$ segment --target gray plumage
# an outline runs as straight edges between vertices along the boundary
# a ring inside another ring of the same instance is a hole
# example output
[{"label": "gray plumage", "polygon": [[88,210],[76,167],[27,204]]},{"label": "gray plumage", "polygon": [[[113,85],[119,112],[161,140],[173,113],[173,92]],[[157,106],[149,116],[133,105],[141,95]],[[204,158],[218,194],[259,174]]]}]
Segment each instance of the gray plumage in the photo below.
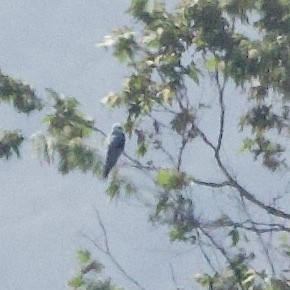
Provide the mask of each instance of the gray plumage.
[{"label": "gray plumage", "polygon": [[121,125],[117,123],[113,125],[111,135],[110,133],[108,148],[106,156],[106,158],[103,171],[103,177],[106,178],[111,170],[115,165],[118,159],[124,150],[125,144],[125,136],[123,132],[123,129]]}]

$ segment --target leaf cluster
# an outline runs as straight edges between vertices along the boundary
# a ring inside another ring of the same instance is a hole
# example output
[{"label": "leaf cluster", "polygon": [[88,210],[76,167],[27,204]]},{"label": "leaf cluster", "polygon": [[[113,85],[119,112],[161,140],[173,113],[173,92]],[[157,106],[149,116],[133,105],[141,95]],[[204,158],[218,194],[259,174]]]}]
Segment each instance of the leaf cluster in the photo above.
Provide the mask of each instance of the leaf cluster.
[{"label": "leaf cluster", "polygon": [[77,253],[77,258],[80,268],[74,277],[69,280],[68,285],[71,289],[80,290],[122,290],[122,289],[113,285],[110,278],[104,279],[102,278],[101,273],[104,267],[101,263],[96,260],[91,258],[91,253],[87,250],[79,250]]},{"label": "leaf cluster", "polygon": [[[34,91],[30,86],[25,84],[21,81],[5,75],[0,71],[0,103],[6,103],[10,104],[14,107],[17,112],[22,113],[28,114],[36,110],[40,111],[43,107],[42,101],[37,97]],[[17,157],[20,157],[20,147],[24,139],[24,138],[19,129],[9,131],[5,130],[1,132],[0,147],[0,158],[5,158],[7,159],[13,155],[14,152]]]},{"label": "leaf cluster", "polygon": [[9,103],[13,105],[18,112],[25,113],[27,114],[35,110],[41,110],[43,106],[42,102],[36,95],[34,91],[31,87],[25,84],[21,81],[16,80],[10,77],[5,75],[0,71],[0,101]]},{"label": "leaf cluster", "polygon": [[90,137],[93,130],[93,121],[81,113],[78,109],[78,103],[75,99],[63,97],[52,91],[49,91],[54,101],[53,112],[44,118],[44,122],[47,126],[48,136],[41,133],[35,135],[33,138],[35,150],[37,155],[49,163],[58,160],[59,168],[61,173],[65,174],[72,170],[77,169],[84,171],[88,171],[90,170],[97,173],[100,171],[101,161],[95,151],[87,145],[85,141]]}]

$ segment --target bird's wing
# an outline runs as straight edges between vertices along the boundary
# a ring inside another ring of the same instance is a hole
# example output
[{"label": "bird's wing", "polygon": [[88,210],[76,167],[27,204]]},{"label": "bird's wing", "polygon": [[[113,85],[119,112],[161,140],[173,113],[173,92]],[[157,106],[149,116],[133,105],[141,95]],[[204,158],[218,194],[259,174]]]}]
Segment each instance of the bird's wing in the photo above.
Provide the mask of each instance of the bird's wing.
[{"label": "bird's wing", "polygon": [[121,154],[124,149],[125,143],[125,137],[123,133],[122,133],[116,132],[118,133],[113,133],[110,138],[110,142],[108,148],[108,152],[112,150],[116,150],[116,149],[121,151]]},{"label": "bird's wing", "polygon": [[125,137],[123,133],[113,133],[110,138],[110,142],[108,148],[104,169],[104,174],[103,172],[104,177],[107,177],[108,174],[112,168],[113,168],[122,152],[123,152],[125,144]]}]

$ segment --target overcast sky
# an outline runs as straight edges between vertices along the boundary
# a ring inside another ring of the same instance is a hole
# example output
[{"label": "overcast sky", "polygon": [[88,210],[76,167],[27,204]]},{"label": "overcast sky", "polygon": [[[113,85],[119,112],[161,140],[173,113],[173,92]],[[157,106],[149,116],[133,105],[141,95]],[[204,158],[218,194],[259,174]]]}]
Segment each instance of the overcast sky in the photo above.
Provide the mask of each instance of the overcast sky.
[{"label": "overcast sky", "polygon": [[[76,270],[75,251],[89,243],[81,236],[81,232],[94,236],[100,234],[97,225],[94,207],[99,209],[108,230],[112,250],[126,269],[148,289],[170,289],[171,285],[169,262],[184,272],[185,267],[189,270],[183,278],[187,283],[192,278],[188,255],[185,248],[169,244],[164,229],[152,228],[147,222],[147,212],[140,206],[131,206],[132,201],[109,202],[104,193],[105,184],[88,175],[75,173],[62,177],[53,166],[42,165],[32,157],[31,144],[26,143],[23,148],[23,155],[21,160],[12,159],[8,162],[0,159],[0,273],[1,289],[16,290],[59,290],[66,289],[66,283]],[[115,121],[124,121],[125,115],[104,110],[99,103],[108,91],[119,89],[126,69],[118,64],[105,50],[96,48],[96,42],[99,41],[115,27],[131,23],[125,12],[129,4],[128,0],[109,1],[105,0],[14,0],[0,0],[0,68],[5,73],[23,80],[32,86],[42,98],[46,97],[44,88],[51,88],[68,96],[77,98],[82,103],[82,109],[96,120],[96,124],[107,132]],[[7,129],[21,128],[27,136],[40,129],[40,116],[33,114],[28,118],[17,114],[8,106],[2,105],[0,109],[0,126]],[[112,276],[116,283],[129,289],[134,289],[104,256],[95,250],[94,254],[106,265],[105,273]]]},{"label": "overcast sky", "polygon": [[[99,209],[107,228],[113,253],[129,272],[148,289],[173,289],[169,264],[174,266],[180,286],[189,285],[193,276],[194,270],[198,269],[201,259],[188,248],[178,244],[170,244],[166,235],[166,228],[159,227],[153,228],[147,222],[148,211],[133,200],[125,200],[109,202],[104,193],[106,187],[104,183],[86,174],[73,173],[62,177],[55,167],[42,164],[32,157],[31,146],[28,141],[24,146],[22,159],[0,160],[0,288],[11,290],[65,290],[68,278],[72,276],[76,268],[75,253],[77,249],[88,245],[88,241],[81,236],[81,232],[94,236],[99,235],[94,207]],[[104,110],[98,102],[109,92],[120,89],[126,70],[104,50],[96,47],[96,43],[116,27],[133,23],[124,12],[129,4],[130,0],[107,1],[103,0],[0,0],[0,68],[5,73],[25,81],[33,87],[42,98],[46,98],[45,88],[51,88],[68,96],[77,98],[81,102],[83,111],[92,116],[99,127],[107,132],[115,121],[123,122],[126,116],[119,112]],[[229,126],[225,134],[226,141],[223,149],[228,162],[242,183],[247,183],[249,187],[258,189],[257,193],[261,196],[266,193],[271,194],[278,187],[271,187],[280,177],[274,179],[270,173],[257,174],[260,165],[244,166],[251,159],[238,155],[238,140],[232,137],[237,128]],[[17,114],[8,106],[0,105],[0,128],[21,128],[27,136],[40,129],[41,116],[33,114],[28,118]],[[97,250],[93,252],[106,266],[105,273],[111,276],[121,286],[125,286],[129,289],[135,289]],[[208,167],[205,160],[196,154],[188,165],[203,164],[197,167],[199,174],[210,177],[215,176],[216,172]],[[204,128],[211,129],[216,122],[214,115],[203,123]],[[228,107],[238,106],[240,101],[229,93],[230,97]],[[217,200],[207,200],[209,209],[218,208]],[[228,120],[233,121],[238,119],[234,112],[227,115]],[[200,94],[206,95],[204,88],[201,88]],[[254,171],[255,178],[249,177]],[[281,191],[284,186],[281,181]],[[259,186],[263,182],[264,188]]]}]

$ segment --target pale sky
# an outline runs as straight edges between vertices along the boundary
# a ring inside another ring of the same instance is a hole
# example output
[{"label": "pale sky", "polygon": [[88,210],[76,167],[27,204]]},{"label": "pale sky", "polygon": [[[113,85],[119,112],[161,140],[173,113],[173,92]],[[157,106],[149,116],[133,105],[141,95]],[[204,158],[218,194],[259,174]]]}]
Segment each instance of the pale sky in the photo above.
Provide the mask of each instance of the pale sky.
[{"label": "pale sky", "polygon": [[[63,177],[58,173],[55,166],[41,165],[39,161],[32,157],[31,146],[28,141],[23,148],[22,159],[1,160],[0,183],[0,271],[1,289],[14,290],[59,290],[66,289],[66,283],[76,270],[75,251],[88,245],[86,239],[82,238],[80,232],[95,236],[99,234],[94,210],[95,206],[99,209],[108,230],[112,250],[126,269],[148,289],[169,289],[172,285],[170,274],[169,261],[175,266],[177,262],[184,267],[188,261],[174,255],[189,256],[184,247],[169,244],[165,229],[151,227],[147,222],[147,212],[139,205],[131,207],[132,201],[109,202],[105,194],[105,184],[87,174],[73,173]],[[46,98],[45,88],[51,88],[68,96],[78,98],[85,112],[95,118],[96,124],[107,132],[115,121],[125,121],[125,115],[102,109],[98,101],[111,90],[119,90],[126,69],[120,65],[103,49],[97,48],[95,44],[115,27],[131,23],[125,12],[130,1],[84,0],[1,0],[0,9],[0,68],[5,73],[23,80],[35,88],[41,97]],[[34,113],[29,117],[17,114],[9,106],[0,105],[0,128],[21,128],[27,136],[40,129],[40,116]],[[112,265],[106,258],[97,251],[92,252],[106,267],[104,273],[112,277],[117,284],[131,289],[135,289]],[[186,284],[192,278],[190,270],[184,277]]]},{"label": "pale sky", "polygon": [[[149,290],[154,289],[162,290],[175,289],[171,280],[169,263],[173,264],[180,287],[187,286],[192,282],[194,273],[199,269],[201,259],[191,247],[184,246],[180,243],[170,244],[166,235],[167,229],[161,226],[153,227],[147,223],[148,211],[133,199],[122,199],[116,202],[109,202],[105,194],[106,184],[88,174],[72,173],[66,176],[61,176],[54,165],[50,167],[33,158],[31,150],[31,145],[28,141],[23,147],[22,159],[0,160],[0,273],[1,289],[14,290],[59,290],[66,289],[66,283],[76,270],[75,253],[79,248],[87,246],[88,242],[81,236],[81,232],[94,236],[99,235],[94,208],[99,209],[107,228],[112,250],[116,257],[128,272]],[[106,110],[98,103],[107,93],[121,88],[122,78],[126,73],[125,67],[121,65],[105,50],[96,47],[96,43],[116,27],[134,23],[124,12],[129,4],[130,0],[107,1],[103,0],[1,0],[0,9],[0,68],[5,73],[25,81],[34,87],[40,96],[45,99],[45,88],[51,88],[68,96],[77,98],[82,105],[82,110],[93,117],[100,128],[108,132],[114,122],[123,122],[126,116],[120,112]],[[269,172],[257,173],[260,168],[258,164],[252,165],[250,157],[238,155],[239,140],[234,137],[236,126],[226,126],[225,141],[223,150],[224,156],[242,183],[256,189],[260,196],[274,192],[277,188],[278,176],[274,178]],[[33,113],[29,118],[15,113],[9,106],[0,105],[0,128],[22,128],[26,136],[42,129],[39,124],[41,116]],[[119,286],[123,286],[127,289],[135,289],[112,265],[108,260],[96,250],[91,251],[106,267],[104,273],[111,277]],[[196,168],[199,175],[211,178],[216,176],[215,170],[209,166],[210,162],[194,152],[188,152],[192,162],[187,164],[190,169],[194,163],[200,165]],[[218,209],[218,200],[210,195],[204,196],[202,190],[196,200],[205,200],[209,210]],[[228,107],[240,106],[241,100],[229,91]],[[203,127],[210,131],[217,121],[214,115],[204,121]],[[236,122],[238,117],[234,111],[226,116],[230,122]],[[206,97],[207,91],[201,88],[200,95]],[[281,181],[281,191],[284,186]]]}]

